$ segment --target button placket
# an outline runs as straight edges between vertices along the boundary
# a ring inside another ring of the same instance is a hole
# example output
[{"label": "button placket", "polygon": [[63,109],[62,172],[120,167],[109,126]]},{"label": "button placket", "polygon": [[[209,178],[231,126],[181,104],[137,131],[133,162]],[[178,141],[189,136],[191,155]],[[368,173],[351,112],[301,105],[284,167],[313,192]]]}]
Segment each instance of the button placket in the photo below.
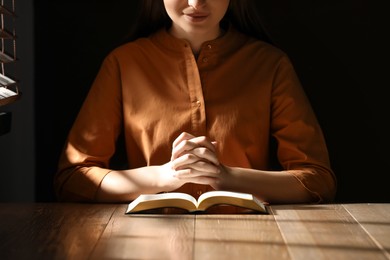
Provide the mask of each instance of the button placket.
[{"label": "button placket", "polygon": [[188,75],[190,102],[191,100],[191,118],[192,132],[197,135],[203,135],[205,127],[205,112],[203,104],[204,102],[203,91],[201,79],[201,74],[202,68],[208,65],[202,61],[205,57],[205,54],[209,55],[202,50],[199,56],[196,60],[194,55],[189,55],[187,60],[188,64],[188,68],[193,68],[197,67],[197,70],[190,70]]}]

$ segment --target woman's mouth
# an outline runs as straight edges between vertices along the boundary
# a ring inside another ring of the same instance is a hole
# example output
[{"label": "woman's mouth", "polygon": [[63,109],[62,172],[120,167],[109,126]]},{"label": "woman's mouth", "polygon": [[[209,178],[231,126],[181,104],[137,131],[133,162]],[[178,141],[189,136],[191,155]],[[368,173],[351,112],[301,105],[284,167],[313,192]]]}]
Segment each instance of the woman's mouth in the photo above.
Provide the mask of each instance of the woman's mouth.
[{"label": "woman's mouth", "polygon": [[201,13],[186,13],[188,14],[184,14],[186,18],[192,22],[201,22],[207,19],[208,15],[209,14]]},{"label": "woman's mouth", "polygon": [[188,7],[183,9],[182,12],[182,13],[188,21],[193,22],[202,22],[208,18],[210,14],[208,10],[204,8],[200,9],[201,8],[197,9],[191,6]]}]

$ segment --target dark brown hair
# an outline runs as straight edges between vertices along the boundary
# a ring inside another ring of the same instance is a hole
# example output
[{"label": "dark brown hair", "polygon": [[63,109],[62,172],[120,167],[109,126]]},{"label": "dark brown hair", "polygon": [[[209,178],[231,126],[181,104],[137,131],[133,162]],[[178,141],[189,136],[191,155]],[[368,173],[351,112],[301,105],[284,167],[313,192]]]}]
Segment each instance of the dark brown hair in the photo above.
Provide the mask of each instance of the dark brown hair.
[{"label": "dark brown hair", "polygon": [[[227,11],[221,22],[222,27],[226,28],[231,25],[241,32],[251,36],[265,41],[270,42],[269,38],[264,29],[256,4],[256,0],[231,0]],[[125,41],[131,41],[141,37],[146,37],[164,27],[169,28],[172,22],[165,10],[163,0],[140,0],[138,4],[138,10],[140,10],[134,26]]]}]

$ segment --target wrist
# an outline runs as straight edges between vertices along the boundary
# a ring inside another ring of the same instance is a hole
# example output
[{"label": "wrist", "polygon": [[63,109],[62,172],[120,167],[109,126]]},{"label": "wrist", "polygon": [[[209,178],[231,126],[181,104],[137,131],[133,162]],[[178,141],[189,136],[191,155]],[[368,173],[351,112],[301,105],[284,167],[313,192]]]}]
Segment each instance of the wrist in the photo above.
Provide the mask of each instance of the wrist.
[{"label": "wrist", "polygon": [[221,164],[220,165],[220,175],[216,183],[214,188],[218,190],[231,190],[232,188],[232,183],[234,183],[234,177],[232,174],[232,168],[228,166]]},{"label": "wrist", "polygon": [[156,166],[156,180],[155,185],[157,189],[161,191],[166,192],[174,190],[178,188],[184,184],[183,181],[174,176],[175,172],[172,168],[172,166],[170,162],[160,166]]}]

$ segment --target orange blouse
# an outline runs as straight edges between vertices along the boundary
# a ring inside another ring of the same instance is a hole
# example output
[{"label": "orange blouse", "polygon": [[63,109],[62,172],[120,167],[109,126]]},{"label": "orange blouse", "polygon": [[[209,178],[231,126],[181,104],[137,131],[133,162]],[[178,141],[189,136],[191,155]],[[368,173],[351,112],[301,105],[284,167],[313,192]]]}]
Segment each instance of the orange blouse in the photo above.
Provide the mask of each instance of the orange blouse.
[{"label": "orange blouse", "polygon": [[[292,173],[319,203],[334,200],[336,188],[336,179],[331,169],[326,144],[318,122],[289,59],[282,51],[264,42],[248,37],[231,28],[220,38],[204,43],[196,59],[187,41],[172,37],[164,29],[146,38],[142,38],[116,48],[105,59],[68,136],[54,181],[55,190],[60,201],[93,201],[101,181],[110,170],[109,162],[116,149],[116,141],[121,131],[124,131],[128,164],[130,168],[164,164],[170,160],[173,140],[183,131],[199,136],[204,135],[218,142],[218,155],[221,163],[229,166],[268,170],[270,153],[269,148],[270,136],[274,136],[278,143],[277,157],[285,170],[297,170]],[[204,185],[186,184],[178,190],[196,196],[212,188]]]}]

